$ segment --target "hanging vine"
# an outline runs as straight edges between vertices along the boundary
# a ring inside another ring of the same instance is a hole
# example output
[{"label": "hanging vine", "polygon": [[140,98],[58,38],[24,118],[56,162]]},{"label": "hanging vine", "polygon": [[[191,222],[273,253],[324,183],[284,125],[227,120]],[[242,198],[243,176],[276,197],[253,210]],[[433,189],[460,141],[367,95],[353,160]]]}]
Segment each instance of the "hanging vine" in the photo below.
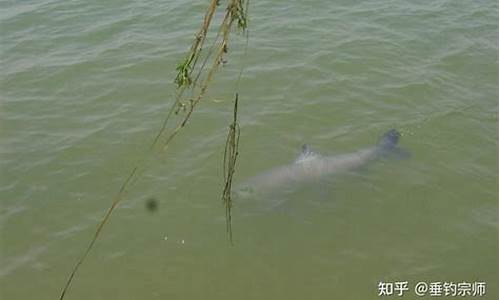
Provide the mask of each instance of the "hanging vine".
[{"label": "hanging vine", "polygon": [[[248,46],[248,0],[228,0],[223,19],[217,30],[217,34],[200,66],[199,62],[202,55],[202,50],[207,40],[207,35],[211,27],[214,14],[221,5],[220,0],[211,0],[208,7],[201,26],[185,58],[176,66],[177,74],[174,81],[177,86],[175,99],[167,113],[157,134],[151,144],[148,156],[155,152],[164,152],[172,140],[186,125],[190,119],[195,109],[203,99],[213,78],[223,61],[223,56],[228,53],[230,33],[235,24],[239,31],[246,34]],[[116,207],[125,197],[129,190],[143,173],[147,166],[144,159],[136,163],[118,191],[113,198],[110,206],[97,226],[96,230],[84,252],[73,268],[65,284],[59,299],[63,300],[79,268],[91,251]],[[238,94],[236,90],[234,107],[233,121],[230,126],[224,156],[224,186],[222,198],[226,211],[226,227],[230,241],[232,242],[231,215],[231,192],[232,178],[235,170],[236,158],[238,154],[239,128],[237,120]],[[172,114],[181,115],[180,120],[176,122],[172,130],[168,130]],[[189,98],[183,97],[186,89],[192,89],[194,96]],[[243,66],[237,79],[236,89],[237,91],[243,69]],[[209,61],[213,62],[207,70],[206,66]],[[201,83],[197,83],[202,77],[204,78]]]}]

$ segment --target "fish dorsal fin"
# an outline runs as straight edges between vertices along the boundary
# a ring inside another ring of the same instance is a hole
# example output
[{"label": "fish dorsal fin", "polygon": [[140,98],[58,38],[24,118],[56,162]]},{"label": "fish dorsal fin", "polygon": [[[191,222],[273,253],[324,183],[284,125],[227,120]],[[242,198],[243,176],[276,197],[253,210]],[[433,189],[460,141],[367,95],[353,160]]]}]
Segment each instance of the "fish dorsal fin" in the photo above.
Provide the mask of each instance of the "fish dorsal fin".
[{"label": "fish dorsal fin", "polygon": [[300,154],[297,158],[295,162],[299,163],[300,162],[304,162],[302,161],[308,160],[316,156],[316,152],[315,154],[311,149],[309,145],[305,144],[303,146],[302,144],[302,149]]}]

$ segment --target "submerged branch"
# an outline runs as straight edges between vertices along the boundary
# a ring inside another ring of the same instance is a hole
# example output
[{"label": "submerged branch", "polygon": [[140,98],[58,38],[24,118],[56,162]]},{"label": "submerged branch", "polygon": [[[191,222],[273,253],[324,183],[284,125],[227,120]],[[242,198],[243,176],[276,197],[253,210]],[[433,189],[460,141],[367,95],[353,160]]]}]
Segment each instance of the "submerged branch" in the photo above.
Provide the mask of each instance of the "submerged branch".
[{"label": "submerged branch", "polygon": [[232,181],[235,170],[236,162],[238,154],[238,150],[240,133],[240,128],[237,119],[238,97],[236,93],[235,100],[233,117],[233,121],[229,128],[224,155],[223,165],[224,177],[224,188],[222,196],[222,201],[225,206],[226,222],[226,230],[229,236],[229,239],[232,245],[232,215],[231,217],[232,202],[231,193]]}]

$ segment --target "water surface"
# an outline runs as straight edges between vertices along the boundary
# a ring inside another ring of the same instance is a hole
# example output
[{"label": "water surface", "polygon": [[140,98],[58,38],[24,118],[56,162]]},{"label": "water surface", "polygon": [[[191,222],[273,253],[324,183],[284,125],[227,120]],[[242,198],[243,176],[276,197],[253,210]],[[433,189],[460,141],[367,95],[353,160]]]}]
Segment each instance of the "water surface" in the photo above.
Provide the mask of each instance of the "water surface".
[{"label": "water surface", "polygon": [[[487,282],[487,294],[483,299],[498,299],[498,1],[336,1],[319,0],[313,1],[252,1],[250,8],[250,37],[246,57],[243,53],[244,39],[234,34],[228,63],[217,76],[207,98],[193,116],[186,130],[175,139],[166,156],[156,157],[113,216],[70,289],[67,299],[376,299],[378,281],[422,281]],[[69,273],[92,236],[98,221],[136,161],[142,160],[175,94],[175,67],[187,51],[204,13],[208,1],[63,1],[59,0],[9,1],[0,4],[1,35],[0,178],[0,292],[3,299],[56,299]],[[412,152],[411,160],[379,161],[360,171],[303,186],[288,194],[284,204],[265,213],[248,215],[234,207],[234,247],[228,244],[225,233],[224,210],[219,200],[222,189],[222,158],[227,129],[232,116],[232,101],[236,75],[242,65],[246,66],[240,89],[241,145],[235,182],[240,182],[269,168],[294,161],[304,143],[325,155],[349,152],[374,144],[383,132],[396,127],[403,135],[400,143]],[[159,202],[155,214],[144,207],[151,197]]]}]

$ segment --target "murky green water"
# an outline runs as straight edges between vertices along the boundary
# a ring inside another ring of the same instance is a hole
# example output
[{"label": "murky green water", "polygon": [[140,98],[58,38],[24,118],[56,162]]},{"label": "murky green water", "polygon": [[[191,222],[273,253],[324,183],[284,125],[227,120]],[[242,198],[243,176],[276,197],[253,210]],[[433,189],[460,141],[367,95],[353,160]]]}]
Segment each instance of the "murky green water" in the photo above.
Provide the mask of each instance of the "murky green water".
[{"label": "murky green water", "polygon": [[[243,57],[244,39],[235,35],[228,64],[219,73],[208,97],[164,157],[156,157],[113,216],[68,293],[67,299],[378,299],[378,282],[409,281],[410,288],[405,298],[414,299],[413,287],[418,281],[486,282],[486,299],[498,299],[498,1],[334,1],[252,1],[248,55]],[[0,292],[3,299],[57,299],[69,273],[89,241],[100,218],[136,161],[143,159],[175,92],[175,66],[183,57],[201,20],[208,1],[10,1],[0,4],[1,31],[0,182]],[[234,207],[234,247],[226,241],[223,207],[219,201],[222,188],[222,158],[236,77],[242,63],[246,66],[240,89],[241,144],[236,183],[265,170],[294,160],[304,142],[325,156],[347,152],[373,145],[384,131],[396,127],[402,134],[401,145],[413,153],[409,160],[381,160],[359,171],[303,185],[284,195],[284,203],[263,213],[249,214]],[[158,199],[157,213],[150,213],[144,205],[149,198]]]}]

